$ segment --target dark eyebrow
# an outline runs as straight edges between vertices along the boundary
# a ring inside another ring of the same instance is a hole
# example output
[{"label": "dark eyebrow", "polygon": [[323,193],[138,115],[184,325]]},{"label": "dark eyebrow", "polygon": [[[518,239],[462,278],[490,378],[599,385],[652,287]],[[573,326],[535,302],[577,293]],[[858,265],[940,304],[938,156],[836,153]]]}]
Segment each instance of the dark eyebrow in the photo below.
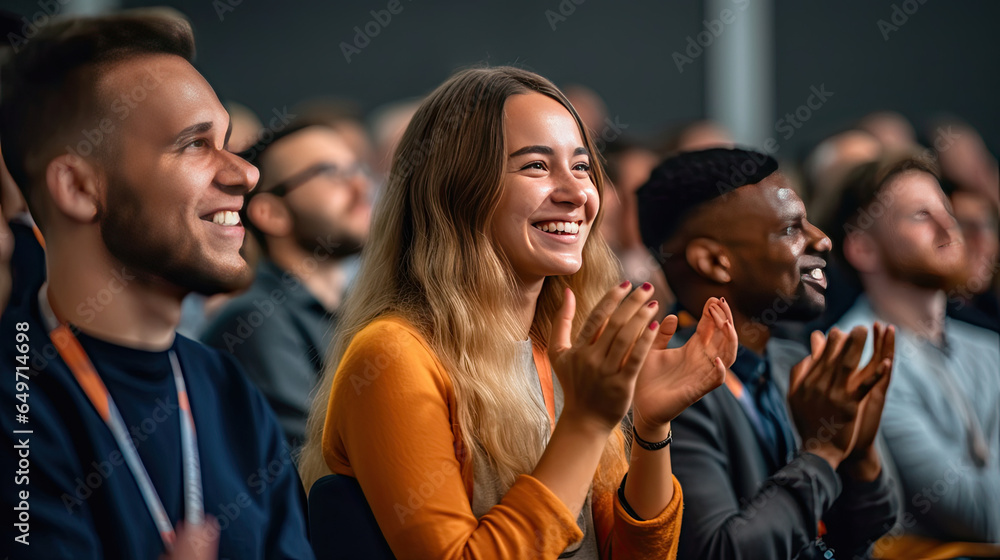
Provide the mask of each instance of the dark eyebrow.
[{"label": "dark eyebrow", "polygon": [[[531,153],[546,155],[553,155],[553,151],[549,146],[534,145],[532,146],[527,146],[517,150],[508,156],[511,158]],[[584,147],[578,147],[573,151],[573,156],[584,155],[589,155],[589,151]]]},{"label": "dark eyebrow", "polygon": [[803,210],[796,210],[796,211],[784,214],[783,219],[784,222],[798,223],[806,220],[806,212]]},{"label": "dark eyebrow", "polygon": [[554,153],[552,149],[546,146],[535,145],[533,146],[526,146],[519,149],[509,155],[510,158],[531,153],[546,155],[551,155]]},{"label": "dark eyebrow", "polygon": [[194,135],[208,133],[213,127],[213,123],[209,122],[203,122],[188,127],[179,132],[175,139],[175,144],[179,144],[186,138]]}]

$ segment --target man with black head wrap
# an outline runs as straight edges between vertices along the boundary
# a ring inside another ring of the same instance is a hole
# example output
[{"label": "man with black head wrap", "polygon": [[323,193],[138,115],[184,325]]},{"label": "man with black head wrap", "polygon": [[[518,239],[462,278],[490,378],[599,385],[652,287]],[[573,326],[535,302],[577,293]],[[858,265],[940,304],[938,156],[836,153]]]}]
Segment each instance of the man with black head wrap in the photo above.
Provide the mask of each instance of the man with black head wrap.
[{"label": "man with black head wrap", "polygon": [[[675,471],[687,495],[679,558],[820,558],[861,556],[894,522],[898,507],[874,443],[893,357],[893,329],[874,325],[875,357],[865,366],[859,361],[868,330],[861,326],[850,332],[813,333],[812,352],[800,344],[771,336],[777,320],[805,321],[816,317],[825,308],[826,256],[832,246],[826,235],[807,221],[804,206],[773,158],[748,150],[712,149],[681,154],[660,164],[638,193],[642,239],[658,256],[682,309],[699,309],[710,294],[723,294],[731,307],[741,346],[724,388],[714,391],[673,420]],[[683,331],[671,342],[682,343]]]}]

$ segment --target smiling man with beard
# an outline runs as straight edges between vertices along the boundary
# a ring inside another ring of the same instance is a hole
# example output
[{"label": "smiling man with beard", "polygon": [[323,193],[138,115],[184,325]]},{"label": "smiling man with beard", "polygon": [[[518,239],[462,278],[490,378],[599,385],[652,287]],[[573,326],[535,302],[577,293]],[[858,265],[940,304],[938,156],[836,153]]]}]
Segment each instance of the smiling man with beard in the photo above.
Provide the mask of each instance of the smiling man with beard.
[{"label": "smiling man with beard", "polygon": [[[232,558],[311,558],[306,539],[301,486],[278,425],[261,395],[247,382],[233,359],[174,333],[184,296],[193,291],[210,294],[241,288],[250,281],[251,271],[239,252],[245,234],[236,215],[259,177],[256,169],[227,150],[230,119],[213,90],[191,64],[195,46],[189,23],[167,11],[137,11],[86,19],[64,19],[41,30],[4,65],[0,123],[6,162],[46,240],[47,282],[9,306],[0,322],[0,363],[17,369],[1,387],[5,464],[18,465],[24,477],[2,486],[4,504],[24,503],[21,526],[4,525],[2,555],[39,558],[155,558],[172,551],[171,557],[198,558]],[[128,102],[127,115],[113,109]]]},{"label": "smiling man with beard", "polygon": [[844,329],[877,319],[891,321],[900,326],[895,378],[885,406],[882,433],[899,474],[905,497],[904,531],[944,541],[1000,542],[1000,352],[998,334],[946,316],[947,293],[966,268],[965,249],[961,232],[948,200],[939,185],[937,167],[931,162],[914,158],[870,163],[856,170],[849,179],[840,210],[846,233],[842,253],[858,275],[865,292],[837,324]]},{"label": "smiling man with beard", "polygon": [[[674,420],[674,468],[687,496],[678,558],[821,558],[831,548],[839,557],[863,556],[894,520],[897,507],[874,444],[893,355],[893,330],[874,325],[877,357],[858,367],[867,329],[813,335],[811,352],[801,344],[771,336],[775,320],[806,321],[816,317],[825,309],[826,259],[832,245],[826,235],[807,220],[804,206],[773,158],[747,150],[714,149],[680,154],[661,163],[638,193],[642,240],[660,256],[664,271],[684,310],[699,309],[711,294],[722,294],[731,307],[740,345],[725,385],[704,397]],[[683,331],[671,343],[683,342]]]},{"label": "smiling man with beard", "polygon": [[336,324],[336,314],[348,280],[344,258],[357,254],[368,234],[371,207],[369,199],[370,180],[353,152],[337,132],[324,125],[302,124],[283,131],[258,154],[255,160],[261,171],[260,186],[249,194],[245,212],[247,228],[255,235],[265,254],[250,289],[227,304],[211,322],[201,337],[205,343],[230,353],[241,363],[250,379],[264,394],[282,424],[287,440],[294,447],[303,443],[311,393],[323,370],[325,353]]}]

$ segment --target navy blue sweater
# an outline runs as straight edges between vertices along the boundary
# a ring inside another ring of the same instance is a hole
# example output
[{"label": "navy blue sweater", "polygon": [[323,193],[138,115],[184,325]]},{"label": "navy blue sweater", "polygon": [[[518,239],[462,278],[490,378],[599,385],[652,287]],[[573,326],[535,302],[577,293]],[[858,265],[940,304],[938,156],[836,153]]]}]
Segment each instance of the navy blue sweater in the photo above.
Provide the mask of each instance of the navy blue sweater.
[{"label": "navy blue sweater", "polygon": [[[0,558],[154,559],[164,552],[162,542],[133,477],[107,427],[53,347],[39,315],[37,298],[28,296],[4,312],[0,325],[0,422],[3,432],[3,500],[7,520],[2,524]],[[172,347],[181,363],[196,428],[206,513],[215,516],[221,525],[219,559],[313,558],[307,539],[302,487],[279,426],[263,397],[250,385],[232,358],[177,334]],[[179,409],[167,351],[151,352],[124,347],[78,333],[78,337],[118,406],[153,483],[174,526],[183,518],[183,497]],[[26,399],[16,383],[15,367],[20,365],[15,338],[18,324],[27,324],[29,376]],[[17,405],[28,403],[27,423],[19,423]],[[27,514],[23,513],[22,494],[27,491]],[[14,434],[14,430],[33,430],[31,434]],[[14,525],[27,516],[27,525]]]}]

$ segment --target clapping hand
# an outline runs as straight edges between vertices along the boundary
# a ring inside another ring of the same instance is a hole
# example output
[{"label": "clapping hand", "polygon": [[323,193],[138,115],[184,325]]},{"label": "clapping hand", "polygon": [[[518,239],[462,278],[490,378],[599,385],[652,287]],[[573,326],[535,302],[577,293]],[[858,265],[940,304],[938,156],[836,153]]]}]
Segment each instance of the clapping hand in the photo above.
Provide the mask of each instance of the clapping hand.
[{"label": "clapping hand", "polygon": [[687,343],[678,348],[668,348],[668,344],[677,329],[677,317],[672,315],[665,318],[657,333],[638,378],[633,405],[633,419],[638,433],[658,433],[660,428],[711,391],[723,384],[729,367],[735,360],[738,347],[738,339],[733,323],[732,313],[726,301],[711,297],[705,305],[695,333]]},{"label": "clapping hand", "polygon": [[827,459],[835,468],[846,459],[857,461],[870,455],[880,419],[890,375],[894,346],[894,330],[875,323],[874,328],[875,352],[866,367],[858,368],[868,331],[866,327],[858,326],[847,334],[834,327],[826,338],[819,332],[813,333],[811,340],[812,352],[792,369],[788,399],[793,418],[807,450]]}]

